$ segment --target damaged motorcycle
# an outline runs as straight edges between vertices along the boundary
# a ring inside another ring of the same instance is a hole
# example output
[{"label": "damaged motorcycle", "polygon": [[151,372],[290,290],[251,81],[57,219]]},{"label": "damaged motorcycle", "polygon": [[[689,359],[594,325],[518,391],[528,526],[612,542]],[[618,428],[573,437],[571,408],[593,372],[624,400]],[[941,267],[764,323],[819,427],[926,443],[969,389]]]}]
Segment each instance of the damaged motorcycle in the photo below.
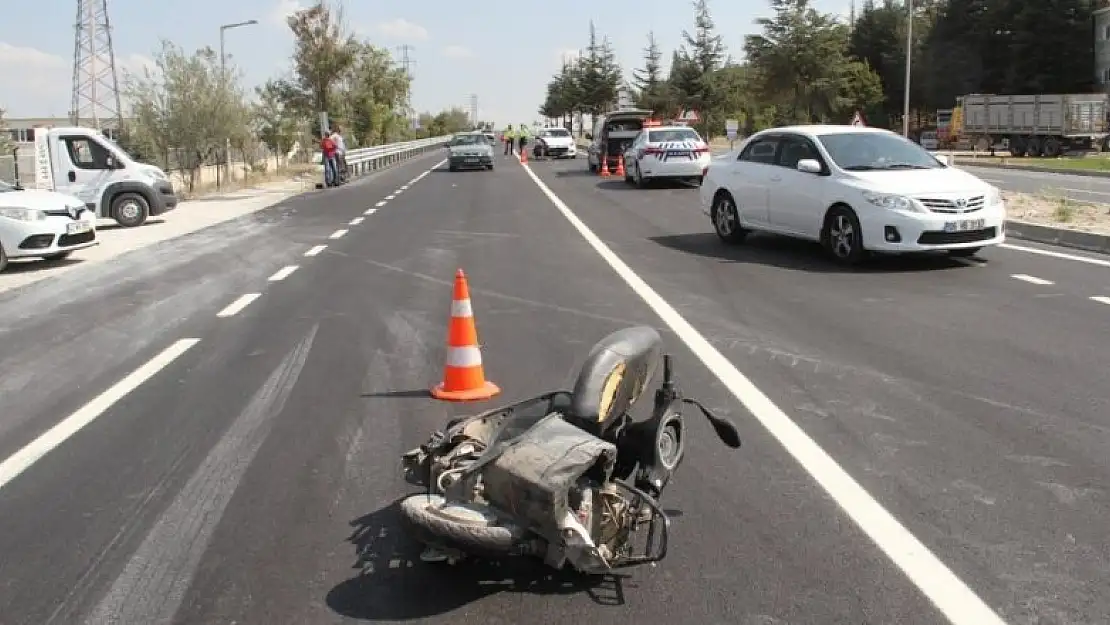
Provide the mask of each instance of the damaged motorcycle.
[{"label": "damaged motorcycle", "polygon": [[[682,410],[686,405],[698,408],[727,447],[740,448],[741,441],[734,423],[713,414],[698,401],[683,396],[673,380],[671,356],[662,354],[662,337],[652,327],[638,326],[614,332],[592,348],[571,391],[557,391],[481,413],[452,420],[425,443],[401,457],[407,480],[427,488],[425,492],[401,500],[402,518],[413,536],[427,547],[423,560],[454,563],[469,557],[497,559],[509,556],[536,557],[558,570],[568,566],[585,574],[603,574],[614,569],[664,560],[670,522],[658,500],[684,456],[687,431]],[[662,362],[663,373],[649,418],[637,421],[631,414]]]}]

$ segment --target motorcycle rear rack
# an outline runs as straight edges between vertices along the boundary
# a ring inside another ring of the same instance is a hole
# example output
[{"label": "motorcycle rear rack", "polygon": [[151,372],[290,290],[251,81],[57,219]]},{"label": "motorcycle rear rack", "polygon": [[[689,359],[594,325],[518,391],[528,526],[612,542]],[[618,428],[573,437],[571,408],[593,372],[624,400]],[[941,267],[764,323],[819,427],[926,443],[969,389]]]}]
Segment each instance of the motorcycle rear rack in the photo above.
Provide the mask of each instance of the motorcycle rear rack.
[{"label": "motorcycle rear rack", "polygon": [[616,560],[609,565],[614,569],[625,568],[659,562],[667,557],[670,519],[655,499],[640,489],[622,480],[618,480],[613,483],[630,492],[638,499],[640,504],[645,505],[652,511],[651,519],[647,523],[646,543],[643,555],[630,555]]}]

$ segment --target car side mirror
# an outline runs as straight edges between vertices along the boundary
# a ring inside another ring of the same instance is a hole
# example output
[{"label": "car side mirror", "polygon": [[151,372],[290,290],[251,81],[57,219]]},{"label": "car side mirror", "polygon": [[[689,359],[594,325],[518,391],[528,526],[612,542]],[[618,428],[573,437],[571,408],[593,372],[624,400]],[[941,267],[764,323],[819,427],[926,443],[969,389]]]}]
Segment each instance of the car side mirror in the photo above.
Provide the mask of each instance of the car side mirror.
[{"label": "car side mirror", "polygon": [[804,173],[815,174],[820,174],[822,171],[822,166],[816,159],[800,159],[797,164],[797,170]]},{"label": "car side mirror", "polygon": [[932,154],[933,158],[937,160],[941,164],[945,166],[949,166],[951,164],[947,156],[942,154]]}]

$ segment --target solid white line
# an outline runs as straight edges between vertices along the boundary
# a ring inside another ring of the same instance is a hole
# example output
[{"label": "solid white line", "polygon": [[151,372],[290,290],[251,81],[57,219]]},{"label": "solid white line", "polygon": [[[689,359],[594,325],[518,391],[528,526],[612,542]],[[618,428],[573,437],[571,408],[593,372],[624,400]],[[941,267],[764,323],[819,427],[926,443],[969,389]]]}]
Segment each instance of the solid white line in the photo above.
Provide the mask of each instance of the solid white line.
[{"label": "solid white line", "polygon": [[275,282],[282,281],[297,270],[299,266],[291,265],[282,268],[267,279],[271,282]]},{"label": "solid white line", "polygon": [[402,187],[394,191],[394,196],[399,195],[403,193],[405,189],[406,188]]},{"label": "solid white line", "polygon": [[167,366],[199,342],[198,338],[179,339],[160,353],[94,398],[0,464],[0,490],[2,488],[52,450],[56,448],[105,412],[117,402]]},{"label": "solid white line", "polygon": [[304,253],[304,256],[308,257],[312,257],[317,255],[328,247],[325,245],[316,245]]},{"label": "solid white line", "polygon": [[1002,243],[997,247],[1034,254],[1095,265],[1106,267],[1110,267],[1110,261],[1106,260],[1072,254],[1017,245],[1006,243]]},{"label": "solid white line", "polygon": [[338,239],[342,237],[349,232],[345,229],[341,229],[332,233],[329,237],[329,239]]},{"label": "solid white line", "polygon": [[349,225],[355,226],[360,224],[364,221],[364,217],[356,217],[349,222]]},{"label": "solid white line", "polygon": [[1015,279],[1037,285],[1051,285],[1055,283],[1053,281],[1047,280],[1024,274],[1012,274],[1011,277]]},{"label": "solid white line", "polygon": [[1093,296],[1089,298],[1093,301],[1105,304],[1110,305],[1110,297],[1102,296]]},{"label": "solid white line", "polygon": [[382,201],[377,202],[375,206],[379,208],[385,206],[387,203],[388,202],[384,200]]},{"label": "solid white line", "polygon": [[218,318],[226,318],[236,315],[261,296],[261,293],[249,293],[241,296],[217,314]]},{"label": "solid white line", "polygon": [[588,228],[567,205],[544,184],[528,165],[521,165],[533,181],[588,243],[632,289],[652,309],[786,450],[874,542],[934,604],[955,625],[1005,625],[1004,621],[933,553],[858,483],[830,456],[724,356],[664,299]]},{"label": "solid white line", "polygon": [[394,195],[390,195],[386,196],[385,200],[389,201],[390,200],[394,200],[396,196]]},{"label": "solid white line", "polygon": [[377,212],[378,208],[371,208],[364,211],[364,215],[372,215]]},{"label": "solid white line", "polygon": [[400,191],[398,192],[407,190],[411,187],[410,186],[409,184],[405,184],[400,187]]}]

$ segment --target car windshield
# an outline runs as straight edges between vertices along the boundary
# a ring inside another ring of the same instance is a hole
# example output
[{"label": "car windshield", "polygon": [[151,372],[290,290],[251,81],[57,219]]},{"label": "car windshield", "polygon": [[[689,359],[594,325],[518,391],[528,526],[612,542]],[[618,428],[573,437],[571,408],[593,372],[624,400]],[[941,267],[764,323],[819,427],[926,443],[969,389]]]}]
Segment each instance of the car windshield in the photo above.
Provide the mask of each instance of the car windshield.
[{"label": "car windshield", "polygon": [[474,134],[472,135],[457,135],[452,142],[452,145],[484,145],[488,143],[486,137],[483,135]]},{"label": "car windshield", "polygon": [[818,135],[818,138],[833,161],[842,169],[848,171],[879,171],[917,169],[937,169],[945,167],[919,145],[893,133],[880,132],[847,132],[841,133]]},{"label": "car windshield", "polygon": [[569,137],[570,135],[569,131],[562,129],[548,129],[543,131],[542,136],[545,137]]},{"label": "car windshield", "polygon": [[679,129],[670,129],[649,131],[648,136],[648,141],[652,143],[673,142],[692,141],[700,143],[701,139],[697,132],[692,129],[685,128]]}]

